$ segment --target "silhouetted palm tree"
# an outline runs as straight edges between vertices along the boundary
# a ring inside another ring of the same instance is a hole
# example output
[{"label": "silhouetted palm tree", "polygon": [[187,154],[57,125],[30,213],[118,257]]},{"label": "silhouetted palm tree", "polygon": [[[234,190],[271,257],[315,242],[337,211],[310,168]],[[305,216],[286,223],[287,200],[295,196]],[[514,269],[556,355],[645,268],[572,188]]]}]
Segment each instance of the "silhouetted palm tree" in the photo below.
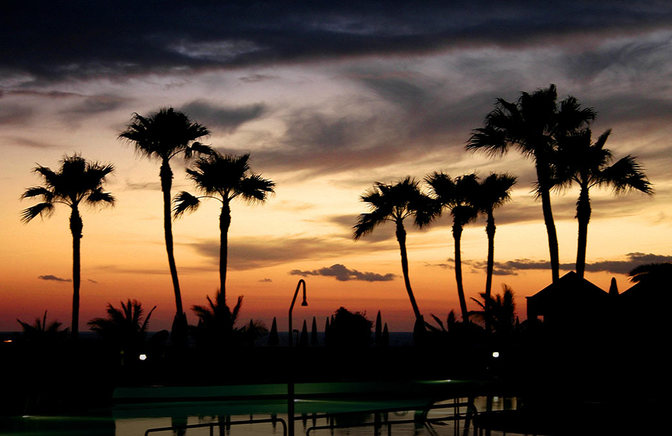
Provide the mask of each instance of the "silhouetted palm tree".
[{"label": "silhouetted palm tree", "polygon": [[595,118],[595,112],[590,108],[582,108],[576,98],[569,96],[558,103],[556,86],[552,84],[546,89],[540,89],[530,94],[523,91],[516,102],[509,102],[501,98],[496,99],[495,108],[485,117],[485,126],[474,130],[466,146],[468,150],[484,150],[493,155],[500,155],[506,153],[510,147],[515,147],[525,156],[534,160],[537,177],[536,192],[542,203],[542,208],[548,239],[553,283],[559,279],[559,258],[558,241],[551,207],[550,190],[553,185],[553,171],[552,166],[554,153],[559,138],[584,127]]},{"label": "silhouetted palm tree", "polygon": [[44,185],[29,188],[23,193],[22,198],[40,198],[41,202],[22,211],[22,221],[27,223],[36,217],[53,213],[56,204],[63,204],[70,207],[70,228],[73,240],[73,289],[72,322],[71,330],[73,338],[77,338],[78,330],[80,291],[80,240],[82,236],[83,224],[79,210],[81,204],[96,206],[105,204],[110,205],[114,204],[114,197],[109,193],[103,191],[103,184],[106,178],[115,168],[110,164],[102,164],[95,162],[88,162],[78,154],[71,156],[64,156],[59,171],[54,171],[47,167],[39,166],[33,170],[44,179]]},{"label": "silhouetted palm tree", "polygon": [[605,186],[610,187],[618,194],[632,190],[636,190],[651,195],[653,190],[642,169],[634,156],[628,155],[612,164],[613,158],[611,151],[604,147],[611,130],[605,131],[593,144],[591,130],[587,128],[563,138],[560,142],[556,161],[558,168],[559,185],[578,184],[580,191],[576,206],[576,217],[578,221],[578,243],[576,263],[576,272],[579,277],[584,277],[586,254],[588,225],[592,212],[589,195],[589,190],[593,187]]},{"label": "silhouetted palm tree", "polygon": [[47,318],[47,311],[45,311],[42,319],[36,318],[35,322],[32,325],[17,319],[17,322],[22,326],[22,340],[38,345],[44,345],[51,344],[66,337],[68,333],[68,328],[61,329],[62,323],[54,321],[48,324],[46,320]]},{"label": "silhouetted palm tree", "polygon": [[233,199],[240,198],[249,202],[264,202],[267,198],[269,193],[273,193],[274,182],[263,178],[259,175],[251,173],[248,162],[250,155],[246,154],[238,156],[230,155],[225,155],[215,152],[210,155],[201,157],[194,162],[194,169],[187,169],[188,176],[195,182],[196,188],[205,195],[198,197],[184,191],[180,192],[175,198],[174,217],[179,217],[186,211],[193,211],[198,208],[201,198],[214,198],[222,203],[219,221],[220,233],[220,293],[225,302],[226,292],[225,286],[227,271],[228,233],[231,221],[231,211],[230,204]]},{"label": "silhouetted palm tree", "polygon": [[474,205],[474,201],[478,192],[478,181],[474,173],[453,179],[448,175],[442,172],[435,172],[425,179],[430,186],[435,200],[439,207],[436,211],[436,216],[440,215],[443,208],[448,208],[453,218],[452,232],[454,239],[455,272],[458,294],[463,322],[468,322],[469,313],[467,309],[462,277],[461,260],[461,236],[465,225],[477,218],[478,210]]},{"label": "silhouetted palm tree", "polygon": [[109,303],[107,307],[107,317],[103,318],[95,318],[88,322],[88,324],[92,330],[99,334],[101,338],[119,351],[122,355],[122,363],[126,363],[137,358],[138,353],[141,351],[146,339],[147,327],[152,314],[156,307],[155,305],[144,317],[144,311],[140,302],[136,300],[128,299],[126,303],[120,302],[120,308],[116,308]]},{"label": "silhouetted palm tree", "polygon": [[388,221],[394,223],[396,227],[396,237],[400,247],[402,272],[404,277],[405,286],[416,318],[416,323],[425,323],[419,310],[410,284],[406,246],[406,231],[403,223],[406,218],[413,217],[414,224],[420,228],[428,224],[434,213],[434,205],[430,198],[423,194],[418,187],[418,182],[407,176],[406,178],[392,185],[376,182],[374,188],[361,196],[362,201],[368,203],[371,211],[367,213],[360,214],[357,223],[354,227],[354,239],[356,240],[371,232],[378,226]]},{"label": "silhouetted palm tree", "polygon": [[504,203],[510,200],[510,190],[516,182],[516,177],[506,174],[495,174],[493,173],[483,180],[480,184],[477,195],[473,198],[474,204],[480,212],[486,214],[486,232],[488,239],[488,247],[486,277],[485,295],[489,298],[491,295],[492,279],[494,266],[494,239],[496,229],[494,215],[494,209],[500,206]]},{"label": "silhouetted palm tree", "polygon": [[212,149],[194,141],[209,134],[208,128],[191,121],[188,116],[171,108],[164,108],[146,117],[135,113],[126,129],[119,134],[119,138],[124,139],[134,144],[136,151],[149,158],[161,160],[160,176],[163,199],[164,234],[169,265],[174,291],[176,307],[176,314],[174,326],[180,329],[180,336],[186,332],[186,316],[183,309],[180,288],[174,255],[171,216],[171,191],[173,175],[170,165],[170,160],[174,157],[181,154],[187,159],[191,158],[194,153],[210,153]]},{"label": "silhouetted palm tree", "polygon": [[472,300],[480,306],[482,310],[471,312],[483,318],[487,325],[491,325],[496,333],[503,334],[508,334],[512,332],[516,324],[514,294],[510,286],[504,285],[502,295],[489,296],[484,293],[480,294],[482,301],[472,298]]},{"label": "silhouetted palm tree", "polygon": [[636,267],[629,272],[630,280],[635,283],[640,283],[647,282],[652,283],[669,284],[672,276],[672,263],[666,262],[668,263],[653,263],[640,265]]},{"label": "silhouetted palm tree", "polygon": [[218,289],[214,301],[207,295],[208,306],[194,305],[192,309],[199,319],[198,323],[192,330],[198,345],[213,346],[231,345],[240,330],[235,327],[242,305],[243,297],[239,296],[236,304],[232,310],[227,306],[222,293]]}]

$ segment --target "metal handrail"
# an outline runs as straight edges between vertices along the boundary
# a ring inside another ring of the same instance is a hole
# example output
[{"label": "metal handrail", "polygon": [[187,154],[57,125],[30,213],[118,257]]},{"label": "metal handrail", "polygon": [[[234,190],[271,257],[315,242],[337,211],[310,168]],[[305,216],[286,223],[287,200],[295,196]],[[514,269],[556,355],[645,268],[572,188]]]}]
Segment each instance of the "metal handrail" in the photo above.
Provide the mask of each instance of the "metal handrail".
[{"label": "metal handrail", "polygon": [[146,436],[152,433],[167,431],[173,431],[182,429],[199,428],[210,427],[210,436],[214,436],[214,428],[218,426],[242,425],[245,424],[271,423],[280,422],[283,428],[283,436],[287,436],[287,424],[285,420],[281,418],[267,418],[265,419],[254,419],[239,421],[233,421],[224,423],[214,422],[210,423],[194,424],[165,427],[152,428],[145,431],[144,435]]},{"label": "metal handrail", "polygon": [[[424,416],[420,421],[427,425],[428,423],[455,420],[459,420],[462,416],[459,412],[459,407],[467,407],[467,416],[471,413],[478,413],[472,401],[465,402],[456,402],[452,404],[447,404],[433,405],[424,410]],[[337,425],[313,426],[307,429],[306,436],[310,436],[311,431],[316,430],[322,430],[340,428],[365,427],[371,427],[388,425],[388,435],[391,435],[391,425],[418,423],[418,418],[405,420],[388,420],[384,423],[376,422],[348,425]],[[448,408],[457,409],[457,413],[452,415],[432,418],[425,417],[429,411],[436,409],[446,409]],[[379,409],[364,411],[360,411],[364,413],[375,413],[392,412],[404,410],[410,410],[405,408],[392,408],[388,409]],[[329,417],[336,415],[346,415],[352,412],[342,412],[344,413],[327,414],[323,414],[312,416],[317,419]]]}]

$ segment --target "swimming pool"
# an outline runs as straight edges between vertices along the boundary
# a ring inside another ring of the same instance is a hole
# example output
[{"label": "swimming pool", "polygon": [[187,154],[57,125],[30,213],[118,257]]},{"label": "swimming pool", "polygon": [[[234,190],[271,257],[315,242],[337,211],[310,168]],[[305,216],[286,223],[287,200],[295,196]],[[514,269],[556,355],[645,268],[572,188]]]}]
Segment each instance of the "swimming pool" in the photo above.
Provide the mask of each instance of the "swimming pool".
[{"label": "swimming pool", "polygon": [[[45,416],[16,417],[0,422],[0,435],[69,435],[142,436],[149,430],[151,434],[164,435],[178,434],[188,436],[219,434],[238,436],[285,435],[283,422],[292,425],[287,413],[286,385],[241,385],[225,387],[163,387],[123,389],[115,393],[117,403],[110,409],[94,415],[49,417]],[[470,382],[447,380],[431,380],[408,383],[313,383],[297,384],[294,405],[294,427],[296,435],[323,436],[370,435],[383,433],[421,436],[450,435],[470,424],[466,419],[469,414],[486,406],[482,397],[471,398],[460,396],[460,392],[473,387]],[[452,396],[437,397],[448,392],[455,392]],[[162,428],[172,428],[165,431],[151,431]],[[500,408],[513,406],[500,403]]]}]

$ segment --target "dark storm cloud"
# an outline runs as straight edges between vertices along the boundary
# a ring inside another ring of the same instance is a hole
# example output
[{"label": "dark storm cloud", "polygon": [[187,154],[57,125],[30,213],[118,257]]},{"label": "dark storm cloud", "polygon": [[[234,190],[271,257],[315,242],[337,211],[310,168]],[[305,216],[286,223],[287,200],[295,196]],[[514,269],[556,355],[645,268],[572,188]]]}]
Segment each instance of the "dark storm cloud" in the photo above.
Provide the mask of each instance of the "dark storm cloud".
[{"label": "dark storm cloud", "polygon": [[218,2],[126,2],[10,2],[4,6],[0,40],[7,41],[0,55],[0,63],[6,74],[27,75],[26,79],[59,79],[71,77],[107,76],[213,67],[224,67],[332,58],[369,54],[419,53],[469,44],[534,44],[556,36],[606,32],[634,32],[669,25],[672,5],[662,2],[573,1],[533,3],[483,1],[454,3],[390,1],[350,2],[240,1]]},{"label": "dark storm cloud", "polygon": [[320,276],[333,277],[339,281],[347,281],[354,280],[371,282],[384,281],[392,281],[396,277],[393,273],[381,274],[370,272],[361,272],[357,270],[347,268],[347,267],[341,264],[335,264],[329,267],[324,267],[316,270],[308,271],[303,271],[297,269],[290,271],[290,275],[297,275],[305,277],[310,276]]},{"label": "dark storm cloud", "polygon": [[189,117],[209,127],[217,128],[227,133],[232,133],[241,125],[248,121],[256,119],[263,115],[267,109],[265,105],[261,104],[256,104],[239,107],[218,106],[201,100],[196,100],[185,105],[179,109],[189,115]]},{"label": "dark storm cloud", "polygon": [[[315,108],[294,110],[283,118],[287,127],[285,133],[279,138],[275,147],[255,151],[255,160],[261,168],[282,171],[295,171],[300,167],[306,177],[372,167],[372,163],[379,167],[405,161],[415,162],[433,152],[441,151],[445,158],[456,162],[465,157],[463,145],[469,134],[469,126],[475,126],[481,123],[487,108],[491,106],[496,96],[488,94],[477,94],[462,98],[446,98],[445,94],[450,93],[445,85],[429,84],[422,78],[381,78],[377,80],[370,76],[360,80],[354,76],[361,84],[363,95],[353,97],[344,104],[335,104],[332,109],[335,114],[326,114]],[[387,108],[381,109],[371,102],[369,96],[376,96]],[[352,112],[352,107],[372,108],[364,114]]]}]

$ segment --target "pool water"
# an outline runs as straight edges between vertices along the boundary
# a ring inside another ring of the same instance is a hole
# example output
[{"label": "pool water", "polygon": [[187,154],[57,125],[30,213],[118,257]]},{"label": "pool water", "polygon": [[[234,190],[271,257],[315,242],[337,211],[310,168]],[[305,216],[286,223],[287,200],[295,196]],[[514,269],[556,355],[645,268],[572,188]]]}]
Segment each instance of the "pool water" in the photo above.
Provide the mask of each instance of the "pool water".
[{"label": "pool water", "polygon": [[[180,435],[187,436],[210,435],[241,436],[284,435],[283,425],[280,420],[287,422],[287,400],[210,401],[149,403],[115,406],[107,416],[69,417],[26,416],[0,421],[0,435],[42,435],[143,436],[147,430],[173,427],[171,430],[150,432],[149,435]],[[333,399],[295,399],[295,434],[313,436],[366,436],[386,434],[394,435],[429,436],[463,434],[466,428],[472,434],[473,424],[465,419],[468,410],[466,403],[471,402],[476,410],[509,410],[517,408],[515,398],[491,397],[489,406],[485,397],[477,397],[471,400],[467,398],[456,398],[430,403],[422,399],[400,400],[388,400],[382,399],[361,401],[353,398]],[[211,431],[210,425],[190,429],[190,426],[215,424]],[[257,420],[267,421],[259,423],[249,423]],[[278,421],[267,422],[272,418]]]}]

